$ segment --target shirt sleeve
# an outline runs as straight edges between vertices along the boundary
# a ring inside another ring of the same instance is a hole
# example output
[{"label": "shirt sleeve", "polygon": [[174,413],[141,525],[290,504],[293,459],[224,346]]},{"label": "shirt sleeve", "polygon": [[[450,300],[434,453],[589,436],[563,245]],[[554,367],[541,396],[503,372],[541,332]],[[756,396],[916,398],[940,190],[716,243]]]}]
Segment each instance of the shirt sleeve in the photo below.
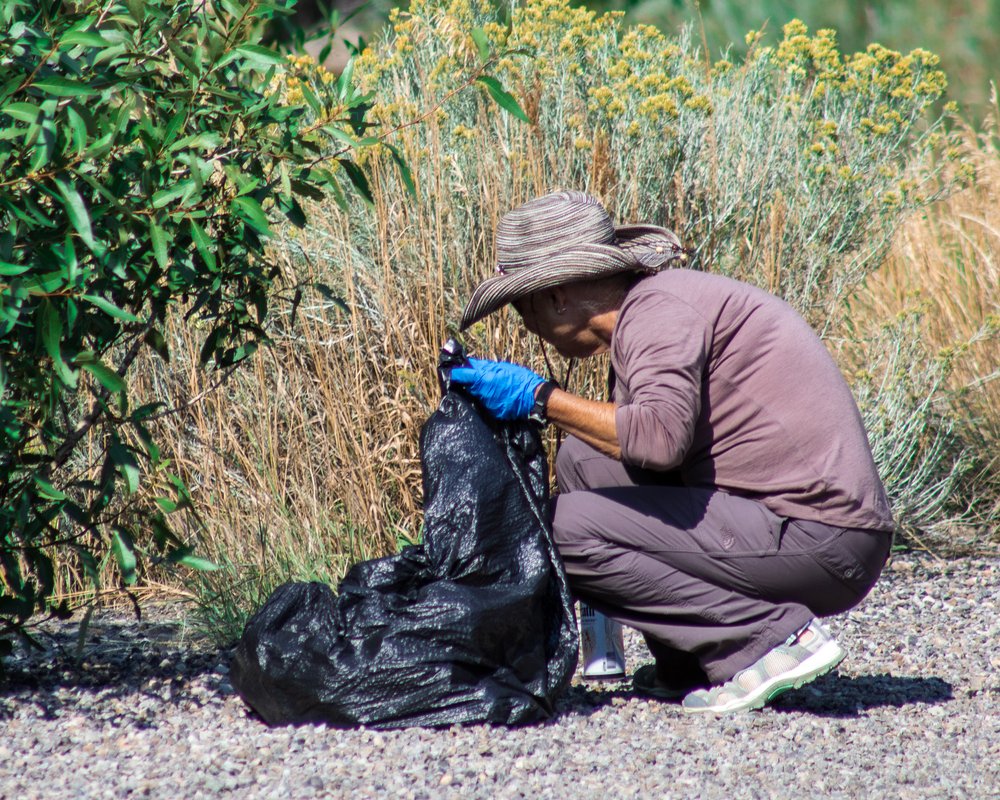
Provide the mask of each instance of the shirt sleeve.
[{"label": "shirt sleeve", "polygon": [[676,468],[682,463],[693,440],[696,423],[701,413],[703,380],[711,351],[713,326],[698,310],[680,297],[660,291],[628,299],[620,312],[612,354],[614,367],[624,401],[615,408],[616,430],[623,462],[644,468],[664,471]]}]

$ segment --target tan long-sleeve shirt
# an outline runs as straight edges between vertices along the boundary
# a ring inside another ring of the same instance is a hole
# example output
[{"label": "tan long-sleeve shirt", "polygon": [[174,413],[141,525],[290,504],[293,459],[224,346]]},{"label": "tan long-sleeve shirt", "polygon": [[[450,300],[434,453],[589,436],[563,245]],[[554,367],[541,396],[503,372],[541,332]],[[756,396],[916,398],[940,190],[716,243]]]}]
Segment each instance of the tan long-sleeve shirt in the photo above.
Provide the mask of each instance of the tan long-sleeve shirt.
[{"label": "tan long-sleeve shirt", "polygon": [[668,270],[640,281],[628,294],[619,313],[612,338],[611,355],[615,378],[616,428],[624,462],[655,470],[678,470],[687,485],[717,488],[759,501],[779,515],[847,527],[892,530],[893,524],[889,503],[875,466],[860,414],[847,384],[821,339],[787,303],[755,287],[721,276],[687,270]]}]

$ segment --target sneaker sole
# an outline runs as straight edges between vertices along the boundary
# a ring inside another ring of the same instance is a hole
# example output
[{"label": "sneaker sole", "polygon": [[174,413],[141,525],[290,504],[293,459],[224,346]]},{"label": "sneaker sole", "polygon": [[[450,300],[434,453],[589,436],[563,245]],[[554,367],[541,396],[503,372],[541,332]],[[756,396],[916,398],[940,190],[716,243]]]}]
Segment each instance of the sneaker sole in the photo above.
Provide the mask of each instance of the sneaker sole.
[{"label": "sneaker sole", "polygon": [[759,709],[779,695],[792,689],[796,689],[833,670],[845,658],[846,653],[836,641],[828,641],[815,653],[795,668],[772,678],[744,696],[722,704],[700,707],[681,707],[685,713],[712,713],[721,714]]}]

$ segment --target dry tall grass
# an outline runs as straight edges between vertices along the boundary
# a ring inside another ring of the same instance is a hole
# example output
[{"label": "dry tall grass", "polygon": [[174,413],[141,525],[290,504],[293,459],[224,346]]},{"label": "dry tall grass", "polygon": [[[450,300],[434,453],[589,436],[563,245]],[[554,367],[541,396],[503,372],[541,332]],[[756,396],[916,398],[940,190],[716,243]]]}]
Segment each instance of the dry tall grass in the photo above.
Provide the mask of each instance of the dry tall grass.
[{"label": "dry tall grass", "polygon": [[[492,270],[492,230],[509,207],[555,188],[574,186],[600,195],[620,219],[650,218],[644,208],[678,229],[710,223],[713,207],[703,164],[686,164],[676,177],[632,174],[635,152],[611,151],[599,134],[580,146],[541,85],[528,81],[521,96],[531,117],[555,120],[553,129],[520,124],[479,99],[457,97],[459,125],[451,110],[431,114],[422,125],[402,130],[396,143],[413,166],[419,199],[407,198],[392,164],[371,162],[374,208],[342,212],[332,205],[312,208],[310,228],[290,233],[276,246],[290,289],[322,282],[329,292],[307,291],[301,305],[276,306],[271,346],[225,380],[197,369],[200,331],[180,326],[171,332],[172,363],[150,361],[137,368],[135,392],[158,398],[179,409],[157,420],[157,436],[191,490],[199,519],[177,515],[176,527],[199,542],[199,551],[226,568],[204,576],[199,590],[219,633],[233,635],[242,619],[278,581],[293,577],[336,581],[351,562],[391,552],[400,543],[419,539],[421,498],[418,429],[437,404],[436,351],[455,326],[471,287]],[[912,290],[937,280],[941,299],[968,290],[970,296],[943,304],[932,316],[942,345],[972,331],[962,311],[967,305],[983,318],[997,307],[996,195],[1000,180],[995,147],[976,148],[982,182],[907,224],[890,260],[851,309],[860,332],[902,309]],[[716,242],[719,254],[744,252],[759,264],[753,277],[767,285],[796,287],[836,299],[843,290],[810,289],[812,276],[777,275],[798,235],[815,248],[812,226],[798,217],[792,194],[770,196],[742,162],[732,171],[758,201],[747,223],[753,228],[733,246]],[[504,311],[474,326],[464,340],[476,354],[519,360],[544,373],[546,365],[539,345]],[[572,387],[591,396],[601,396],[607,367],[602,362],[577,372]],[[994,350],[962,353],[968,376],[986,376]],[[744,117],[731,96],[713,117],[718,131]],[[738,191],[721,199],[726,224],[746,209]],[[846,269],[881,251],[878,240],[861,257],[837,250]],[[642,192],[654,179],[677,187],[649,198]],[[982,402],[996,432],[998,405]],[[822,210],[823,194],[796,201]],[[858,206],[849,222],[863,225],[867,206]],[[694,196],[705,206],[697,207],[667,200]],[[689,180],[703,193],[686,195],[680,181]],[[442,37],[460,39],[464,31],[438,29]],[[802,150],[802,143],[792,136],[789,159]],[[412,92],[414,87],[398,76],[399,92]],[[566,363],[554,364],[560,378]]]},{"label": "dry tall grass", "polygon": [[[949,390],[948,397],[983,454],[997,453],[1000,448],[1000,137],[1000,108],[994,88],[991,114],[978,134],[970,125],[962,124],[964,157],[976,168],[976,184],[963,189],[905,221],[883,266],[873,274],[849,305],[848,319],[855,331],[873,330],[883,323],[915,310],[918,314],[923,348],[928,356],[941,361]],[[1000,507],[1000,459],[993,458],[979,464],[980,503],[971,518],[981,520],[985,526],[995,526]],[[864,354],[856,351],[845,355],[847,369],[863,368]],[[1000,541],[1000,532],[993,530],[978,531],[980,541]]]}]

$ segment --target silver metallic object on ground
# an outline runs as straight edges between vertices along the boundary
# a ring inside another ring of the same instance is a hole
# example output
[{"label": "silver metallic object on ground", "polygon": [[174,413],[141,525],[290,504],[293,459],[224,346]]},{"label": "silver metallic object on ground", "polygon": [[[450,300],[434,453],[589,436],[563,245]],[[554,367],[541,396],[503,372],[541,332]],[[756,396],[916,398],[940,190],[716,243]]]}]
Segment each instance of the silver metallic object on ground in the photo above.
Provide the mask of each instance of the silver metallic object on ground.
[{"label": "silver metallic object on ground", "polygon": [[583,678],[589,680],[598,680],[621,679],[625,677],[626,665],[622,624],[604,615],[581,601],[579,605],[580,610],[579,614]]}]

